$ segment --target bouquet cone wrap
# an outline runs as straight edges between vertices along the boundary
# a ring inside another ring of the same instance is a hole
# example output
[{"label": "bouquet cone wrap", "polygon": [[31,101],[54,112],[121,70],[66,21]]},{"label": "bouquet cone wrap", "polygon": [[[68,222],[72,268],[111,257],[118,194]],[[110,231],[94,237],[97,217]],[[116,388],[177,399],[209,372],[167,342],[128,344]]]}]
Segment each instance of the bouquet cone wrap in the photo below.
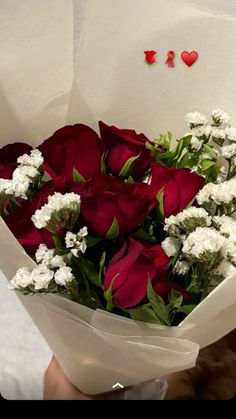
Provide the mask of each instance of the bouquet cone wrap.
[{"label": "bouquet cone wrap", "polygon": [[[127,319],[99,310],[94,311],[86,307],[57,296],[23,296],[19,294],[19,297],[55,355],[72,383],[82,391],[88,394],[94,394],[110,391],[115,383],[120,383],[124,386],[132,385],[170,374],[177,371],[192,367],[195,363],[199,348],[209,345],[234,328],[236,309],[235,297],[236,287],[235,276],[227,279],[189,315],[183,323],[177,327],[168,327],[152,325]],[[23,266],[31,268],[35,265],[13,236],[1,219],[1,247],[0,258],[1,268],[6,277],[10,279],[18,268]]]},{"label": "bouquet cone wrap", "polygon": [[[48,3],[44,0],[32,7],[30,2],[26,0],[22,2],[14,2],[15,8],[13,18],[10,5],[5,1],[1,5],[1,18],[6,27],[5,38],[1,39],[1,132],[1,145],[22,139],[36,145],[65,123],[83,122],[97,129],[97,121],[101,119],[121,127],[134,127],[153,138],[161,132],[172,130],[177,137],[185,132],[184,115],[195,107],[207,112],[220,106],[232,115],[232,119],[236,122],[236,112],[234,98],[236,56],[231,52],[236,40],[236,6],[231,5],[231,10],[217,8],[215,2],[207,2],[160,0],[123,0],[118,3],[110,0],[88,1],[80,45],[73,58],[73,24],[76,20],[70,1],[51,1],[50,6],[54,24],[52,29],[50,17],[45,21]],[[194,366],[199,348],[210,344],[229,332],[235,327],[236,307],[236,277],[229,277],[220,285],[177,327],[156,326],[127,319],[99,310],[95,311],[57,296],[35,296],[19,297],[72,383],[88,395],[110,391],[116,383],[127,386],[143,382]],[[20,267],[34,267],[34,263],[26,254],[1,219],[0,267],[9,281]],[[199,60],[190,68],[181,61],[180,56],[183,50],[199,52]],[[155,66],[150,67],[145,64],[143,50],[157,49],[158,59]],[[170,69],[165,63],[168,50],[176,50],[176,66]],[[26,16],[33,21],[30,35],[20,23]],[[16,34],[12,32],[12,26],[20,35],[16,42]]]}]

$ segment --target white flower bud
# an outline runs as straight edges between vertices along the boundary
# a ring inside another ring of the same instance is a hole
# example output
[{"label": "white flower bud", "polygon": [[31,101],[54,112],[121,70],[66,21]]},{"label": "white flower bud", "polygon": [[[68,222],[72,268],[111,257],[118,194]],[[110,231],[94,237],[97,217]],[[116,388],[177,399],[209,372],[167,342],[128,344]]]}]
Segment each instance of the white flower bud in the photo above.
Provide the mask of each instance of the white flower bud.
[{"label": "white flower bud", "polygon": [[177,239],[172,237],[168,237],[163,241],[161,245],[165,252],[168,257],[175,257],[178,252],[180,248],[180,244],[178,240]]},{"label": "white flower bud", "polygon": [[66,286],[72,282],[75,279],[72,273],[72,271],[70,267],[61,267],[55,274],[55,281],[58,285],[62,286]]},{"label": "white flower bud", "polygon": [[20,268],[17,272],[16,274],[10,282],[11,282],[11,284],[15,289],[26,288],[29,286],[34,284],[33,278],[28,268]]},{"label": "white flower bud", "polygon": [[54,276],[54,272],[48,268],[45,264],[40,264],[32,271],[31,275],[33,279],[35,287],[35,290],[40,290],[47,289]]}]

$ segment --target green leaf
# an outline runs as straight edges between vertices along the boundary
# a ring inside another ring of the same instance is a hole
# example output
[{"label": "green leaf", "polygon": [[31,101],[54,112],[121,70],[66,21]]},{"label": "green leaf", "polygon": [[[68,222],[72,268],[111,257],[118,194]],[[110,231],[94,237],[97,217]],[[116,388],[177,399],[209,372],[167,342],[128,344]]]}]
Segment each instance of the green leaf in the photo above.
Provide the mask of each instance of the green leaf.
[{"label": "green leaf", "polygon": [[85,258],[81,257],[80,256],[79,262],[81,270],[85,273],[88,279],[93,285],[98,286],[102,286],[99,276],[99,272],[97,270],[96,266],[89,260]]},{"label": "green leaf", "polygon": [[114,220],[111,226],[106,235],[106,238],[109,240],[113,240],[119,236],[119,224],[116,218],[114,216]]},{"label": "green leaf", "polygon": [[183,302],[183,297],[181,293],[173,289],[172,289],[170,293],[169,292],[169,297],[170,309],[180,308]]},{"label": "green leaf", "polygon": [[198,294],[198,293],[202,292],[202,286],[199,281],[193,280],[187,288],[187,291],[194,294]]},{"label": "green leaf", "polygon": [[169,146],[172,140],[173,136],[173,134],[171,132],[168,132],[167,134],[169,142]]},{"label": "green leaf", "polygon": [[101,242],[103,239],[99,237],[93,237],[88,235],[87,237],[86,235],[86,241],[87,247],[91,247]]},{"label": "green leaf", "polygon": [[81,183],[86,183],[86,181],[83,176],[79,173],[77,169],[73,168],[73,178],[74,182]]},{"label": "green leaf", "polygon": [[134,180],[132,176],[129,176],[127,180],[125,181],[128,183],[134,183]]},{"label": "green leaf", "polygon": [[140,321],[148,323],[157,324],[161,325],[162,324],[159,318],[155,315],[154,311],[150,308],[150,305],[144,305],[144,306],[133,309],[126,310],[129,312],[131,319],[135,320],[136,321]]},{"label": "green leaf", "polygon": [[105,291],[104,292],[104,298],[106,299],[107,303],[107,308],[106,306],[107,311],[113,311],[111,310],[115,307],[112,300],[113,295],[113,284],[115,280],[120,274],[121,273],[117,273],[112,280],[109,288]]},{"label": "green leaf", "polygon": [[221,147],[223,146],[225,140],[223,139],[225,138],[219,138],[213,137],[213,141],[218,145]]},{"label": "green leaf", "polygon": [[21,207],[19,203],[14,199],[10,199],[8,202],[11,212],[13,212],[19,208]]},{"label": "green leaf", "polygon": [[186,152],[183,156],[178,164],[179,169],[180,168],[184,168],[191,169],[197,164],[199,160],[198,156],[191,154],[193,153]]},{"label": "green leaf", "polygon": [[220,168],[218,164],[216,163],[215,165],[211,167],[209,172],[207,174],[207,180],[208,184],[210,182],[214,182],[216,181],[220,171]]},{"label": "green leaf", "polygon": [[154,147],[154,145],[153,145],[149,142],[147,140],[146,145],[146,149],[150,151],[153,151]]},{"label": "green leaf", "polygon": [[169,315],[168,310],[163,300],[160,296],[156,294],[153,288],[149,277],[147,289],[147,296],[155,314],[159,320],[161,325],[162,324],[167,325],[169,324]]},{"label": "green leaf", "polygon": [[197,304],[188,304],[190,305],[185,305],[179,308],[177,312],[181,312],[180,313],[182,312],[186,314],[187,315],[188,315],[196,308]]},{"label": "green leaf", "polygon": [[157,195],[156,198],[159,203],[159,206],[157,208],[158,212],[160,213],[162,221],[164,218],[164,188],[162,188]]},{"label": "green leaf", "polygon": [[203,148],[203,152],[208,153],[213,159],[217,157],[216,156],[215,148],[207,144],[204,144]]},{"label": "green leaf", "polygon": [[131,174],[132,168],[135,161],[139,158],[141,153],[139,153],[139,154],[127,160],[125,164],[121,170],[119,174],[119,177],[123,179],[124,179],[130,176]]},{"label": "green leaf", "polygon": [[73,274],[79,287],[80,302],[86,305],[85,303],[91,299],[91,293],[88,279],[80,263],[80,259],[77,258],[73,256],[71,260],[71,265]]},{"label": "green leaf", "polygon": [[146,240],[150,241],[151,239],[149,235],[144,229],[140,228],[140,229],[133,233],[132,236],[135,238],[139,239]]},{"label": "green leaf", "polygon": [[189,135],[178,140],[178,144],[176,148],[174,150],[161,153],[155,154],[154,149],[155,151],[155,147],[153,147],[151,154],[153,155],[158,163],[168,167],[174,166],[175,167],[179,167],[179,159],[180,159],[183,152],[190,144],[192,136],[190,135]]},{"label": "green leaf", "polygon": [[105,250],[102,254],[99,265],[99,279],[101,283],[105,273],[105,264],[106,256],[106,252]]},{"label": "green leaf", "polygon": [[183,150],[189,146],[191,142],[192,136],[193,135],[189,135],[189,136],[184,137],[179,140],[178,139],[178,144],[174,152],[173,153],[173,158],[172,156],[173,161],[179,161],[177,160],[181,157]]},{"label": "green leaf", "polygon": [[101,162],[101,172],[102,174],[106,173],[106,162],[107,152],[106,152],[102,155]]},{"label": "green leaf", "polygon": [[203,160],[201,163],[201,168],[204,173],[206,171],[210,168],[215,165],[215,162],[210,160]]},{"label": "green leaf", "polygon": [[158,163],[168,167],[171,166],[172,159],[173,153],[171,151],[160,153],[156,155],[154,155],[155,158]]}]

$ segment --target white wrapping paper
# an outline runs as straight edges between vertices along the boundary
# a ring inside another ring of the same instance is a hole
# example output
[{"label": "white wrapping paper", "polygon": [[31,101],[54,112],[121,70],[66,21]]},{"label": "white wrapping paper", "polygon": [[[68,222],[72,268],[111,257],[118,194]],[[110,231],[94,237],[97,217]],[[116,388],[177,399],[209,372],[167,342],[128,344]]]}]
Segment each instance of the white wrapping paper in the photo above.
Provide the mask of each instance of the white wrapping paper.
[{"label": "white wrapping paper", "polygon": [[[99,118],[109,124],[114,124],[121,128],[134,128],[154,139],[160,132],[172,131],[177,138],[186,132],[185,113],[196,110],[208,113],[213,109],[221,107],[232,116],[232,121],[236,122],[236,109],[234,104],[236,56],[234,49],[236,41],[236,3],[232,1],[207,0],[131,0],[88,0],[86,17],[83,27],[79,51],[77,57],[77,64],[69,117],[70,122],[81,120],[96,128]],[[185,50],[198,52],[199,58],[195,64],[189,68],[182,62],[180,55]],[[157,50],[157,64],[150,67],[144,63],[144,50]],[[176,55],[175,68],[169,68],[165,63],[168,50],[174,50]]]},{"label": "white wrapping paper", "polygon": [[1,143],[6,144],[20,139],[35,145],[43,140],[59,127],[65,125],[67,116],[69,99],[71,91],[73,72],[73,15],[72,0],[1,0],[0,5],[0,109]]},{"label": "white wrapping paper", "polygon": [[[118,2],[107,0],[88,0],[86,16],[80,46],[77,51],[72,90],[72,13],[70,1],[50,1],[50,13],[46,16],[46,1],[18,1],[12,16],[12,6],[6,1],[1,2],[1,24],[6,25],[6,37],[0,40],[2,57],[0,68],[2,98],[0,98],[3,133],[1,140],[3,144],[22,138],[36,144],[66,122],[83,122],[97,129],[97,121],[101,119],[108,123],[145,132],[152,137],[171,129],[177,136],[185,132],[183,117],[186,112],[197,109],[208,112],[217,107],[221,107],[232,115],[232,119],[236,122],[236,111],[234,106],[236,81],[234,75],[236,60],[232,50],[236,40],[236,5],[222,11],[212,2],[172,0],[125,0]],[[208,345],[235,328],[236,304],[236,277],[226,279],[179,327],[171,328],[140,323],[100,311],[94,311],[56,296],[38,297],[19,297],[72,382],[85,393],[93,394],[109,391],[116,382],[126,386],[153,379],[194,365],[200,347]],[[19,267],[25,266],[32,267],[33,263],[1,220],[0,266],[9,281]],[[179,60],[182,50],[197,50],[200,58],[190,69]],[[143,52],[147,49],[156,49],[158,53],[158,64],[150,68],[144,62]],[[176,51],[176,67],[170,70],[164,63],[169,49]],[[20,35],[17,46],[7,23],[12,20]],[[26,12],[30,12],[30,22],[25,27]],[[57,22],[52,28],[52,12]]]}]

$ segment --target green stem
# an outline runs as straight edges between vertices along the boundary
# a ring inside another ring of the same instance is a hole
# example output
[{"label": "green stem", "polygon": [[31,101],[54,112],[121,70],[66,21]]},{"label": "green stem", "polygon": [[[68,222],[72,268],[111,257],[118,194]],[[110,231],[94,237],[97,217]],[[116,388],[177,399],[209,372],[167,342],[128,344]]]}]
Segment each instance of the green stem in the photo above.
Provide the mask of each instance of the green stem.
[{"label": "green stem", "polygon": [[235,175],[236,177],[236,169],[232,171],[231,174],[228,175],[227,180],[231,180]]},{"label": "green stem", "polygon": [[87,278],[84,272],[80,262],[78,258],[73,259],[75,260],[77,265],[79,269],[83,280],[85,285],[86,289],[89,299],[93,298],[92,297],[90,290],[89,283]]},{"label": "green stem", "polygon": [[79,302],[80,301],[80,297],[79,288],[77,283],[74,279],[71,284],[68,286],[68,290],[73,301]]},{"label": "green stem", "polygon": [[232,216],[236,211],[236,209],[234,209],[230,214],[229,212],[228,216]]},{"label": "green stem", "polygon": [[228,169],[227,180],[228,180],[230,175],[232,164],[232,163],[231,159],[227,159],[228,165]]},{"label": "green stem", "polygon": [[52,237],[55,244],[55,246],[57,250],[61,250],[64,246],[64,242],[63,238],[58,235],[54,232],[53,231]]}]

